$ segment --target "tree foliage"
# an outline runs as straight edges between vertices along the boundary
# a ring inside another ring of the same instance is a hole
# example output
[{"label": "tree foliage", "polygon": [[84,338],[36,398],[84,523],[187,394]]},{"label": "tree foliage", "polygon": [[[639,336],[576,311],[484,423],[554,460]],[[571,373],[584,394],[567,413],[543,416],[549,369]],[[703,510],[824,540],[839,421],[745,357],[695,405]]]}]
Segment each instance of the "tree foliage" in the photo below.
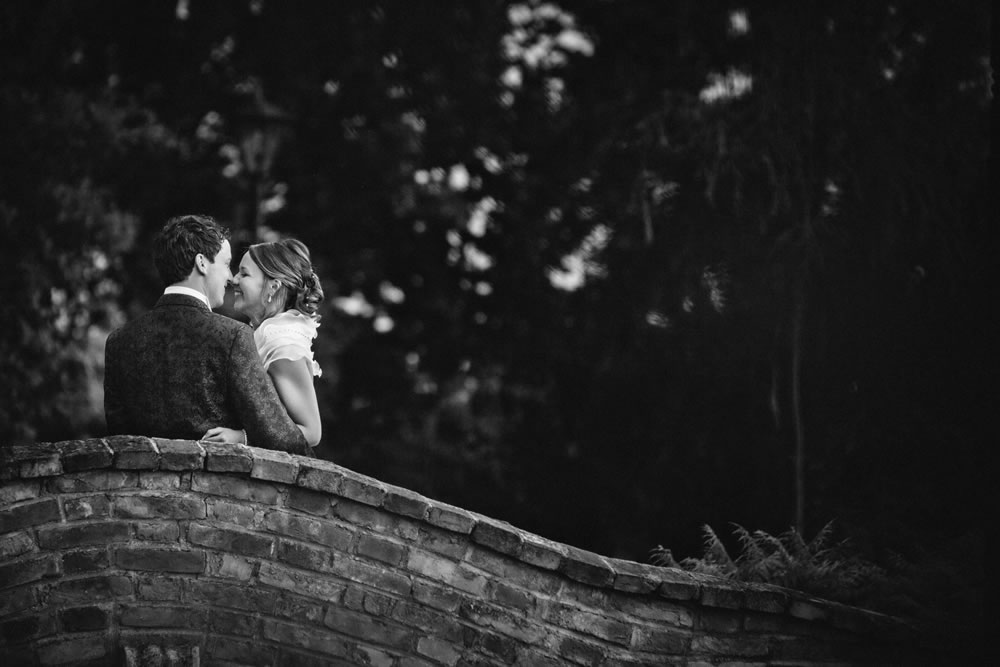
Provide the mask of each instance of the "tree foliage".
[{"label": "tree foliage", "polygon": [[990,7],[984,2],[769,3],[755,2],[433,2],[47,2],[0,7],[1,138],[0,213],[4,232],[4,298],[0,435],[6,443],[102,434],[100,383],[103,336],[124,319],[151,306],[160,288],[149,264],[149,238],[169,215],[195,211],[213,214],[243,235],[295,234],[309,245],[329,297],[318,343],[325,458],[583,547],[635,559],[664,539],[680,551],[698,549],[699,525],[725,522],[815,531],[831,517],[865,549],[906,548],[926,529],[950,538],[976,529],[984,485],[979,414],[985,413],[989,249],[981,242],[989,217]]}]

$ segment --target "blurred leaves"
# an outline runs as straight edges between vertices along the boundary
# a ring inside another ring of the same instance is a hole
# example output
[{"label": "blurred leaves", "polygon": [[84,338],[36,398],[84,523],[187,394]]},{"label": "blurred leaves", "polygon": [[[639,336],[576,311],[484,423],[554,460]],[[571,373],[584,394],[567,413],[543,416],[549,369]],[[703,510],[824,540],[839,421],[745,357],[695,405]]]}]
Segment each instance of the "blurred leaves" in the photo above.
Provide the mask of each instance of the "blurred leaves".
[{"label": "blurred leaves", "polygon": [[[99,391],[102,333],[152,304],[160,288],[148,258],[150,236],[170,214],[204,211],[239,229],[255,220],[262,236],[296,235],[309,245],[328,297],[316,351],[325,373],[317,384],[325,423],[322,455],[360,471],[599,552],[634,558],[664,539],[680,550],[698,548],[698,526],[725,520],[768,527],[787,525],[792,510],[791,351],[798,340],[809,515],[814,523],[839,514],[870,549],[911,542],[916,515],[945,532],[974,521],[936,507],[980,506],[976,411],[982,412],[984,326],[986,247],[978,241],[988,216],[989,5],[963,1],[946,11],[929,3],[813,3],[789,9],[762,2],[468,2],[446,7],[425,1],[267,3],[6,3],[0,11],[1,142],[0,195],[5,284],[20,285],[3,299],[3,441],[72,437],[102,432]],[[265,174],[249,174],[256,130],[240,114],[250,93],[286,114]],[[933,463],[943,448],[955,455],[946,471]]]}]

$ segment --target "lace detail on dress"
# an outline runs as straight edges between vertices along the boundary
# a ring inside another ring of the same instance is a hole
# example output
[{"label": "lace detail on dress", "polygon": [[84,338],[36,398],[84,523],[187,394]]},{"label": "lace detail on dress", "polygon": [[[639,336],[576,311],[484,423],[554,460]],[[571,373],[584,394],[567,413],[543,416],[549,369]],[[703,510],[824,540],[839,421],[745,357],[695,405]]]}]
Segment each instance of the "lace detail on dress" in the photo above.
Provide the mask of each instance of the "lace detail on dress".
[{"label": "lace detail on dress", "polygon": [[322,370],[314,358],[312,343],[317,335],[318,322],[297,310],[293,309],[264,320],[254,332],[254,340],[265,370],[275,361],[279,359],[296,360],[305,357],[315,377],[322,376]]}]

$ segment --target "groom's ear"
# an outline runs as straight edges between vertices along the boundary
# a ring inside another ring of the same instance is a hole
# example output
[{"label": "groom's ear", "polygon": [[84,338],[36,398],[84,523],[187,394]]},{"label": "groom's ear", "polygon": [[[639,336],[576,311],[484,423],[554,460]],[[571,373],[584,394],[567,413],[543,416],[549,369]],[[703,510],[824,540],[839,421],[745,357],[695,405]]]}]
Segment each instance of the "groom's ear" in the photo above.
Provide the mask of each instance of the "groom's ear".
[{"label": "groom's ear", "polygon": [[194,270],[201,275],[207,275],[208,264],[210,263],[204,254],[198,253],[195,258],[194,263]]}]

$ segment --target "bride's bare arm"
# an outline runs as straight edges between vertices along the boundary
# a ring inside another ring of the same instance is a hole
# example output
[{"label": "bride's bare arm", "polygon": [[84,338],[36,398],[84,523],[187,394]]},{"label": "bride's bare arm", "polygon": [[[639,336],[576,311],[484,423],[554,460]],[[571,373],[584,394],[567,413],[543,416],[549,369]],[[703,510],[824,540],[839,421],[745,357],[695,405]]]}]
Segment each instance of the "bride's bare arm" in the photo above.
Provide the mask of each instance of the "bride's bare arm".
[{"label": "bride's bare arm", "polygon": [[321,439],[322,429],[317,399],[314,386],[313,375],[305,358],[300,358],[295,360],[279,359],[272,362],[267,371],[271,378],[279,396],[293,422],[300,428],[309,445],[315,447]]}]

